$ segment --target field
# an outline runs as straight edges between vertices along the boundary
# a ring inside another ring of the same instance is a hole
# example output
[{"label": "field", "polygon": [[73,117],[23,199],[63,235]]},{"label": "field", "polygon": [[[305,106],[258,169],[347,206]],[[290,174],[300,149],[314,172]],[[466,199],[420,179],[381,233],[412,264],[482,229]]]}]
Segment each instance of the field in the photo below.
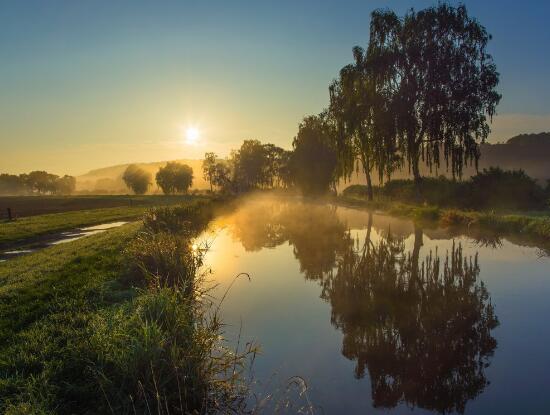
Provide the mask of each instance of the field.
[{"label": "field", "polygon": [[[219,344],[221,326],[215,314],[208,319],[202,318],[210,303],[199,302],[201,258],[192,249],[191,239],[204,229],[213,214],[213,204],[193,197],[175,207],[161,207],[137,221],[65,244],[54,246],[0,263],[0,412],[9,414],[32,413],[146,413],[150,404],[158,405],[161,401],[173,414],[175,407],[183,413],[205,412],[201,408],[213,405],[230,405],[241,390],[235,366],[241,359]],[[141,216],[146,206],[97,209],[20,218],[16,223],[33,221],[51,226],[93,220],[104,221],[125,215]],[[36,237],[39,226],[27,228],[29,237]],[[215,362],[209,359],[216,352]],[[227,381],[222,377],[230,373]]]},{"label": "field", "polygon": [[20,218],[30,216],[64,212],[105,208],[146,206],[167,205],[184,202],[196,196],[180,195],[167,196],[163,195],[96,195],[92,196],[0,196],[0,218],[7,218],[7,208],[11,208],[14,215]]},{"label": "field", "polygon": [[5,247],[16,243],[29,242],[46,237],[50,234],[79,227],[121,220],[133,220],[139,217],[152,206],[164,206],[184,203],[203,198],[199,196],[92,196],[88,197],[1,197],[0,206],[11,206],[18,216],[17,220],[9,221],[5,219],[0,221],[0,247]]}]

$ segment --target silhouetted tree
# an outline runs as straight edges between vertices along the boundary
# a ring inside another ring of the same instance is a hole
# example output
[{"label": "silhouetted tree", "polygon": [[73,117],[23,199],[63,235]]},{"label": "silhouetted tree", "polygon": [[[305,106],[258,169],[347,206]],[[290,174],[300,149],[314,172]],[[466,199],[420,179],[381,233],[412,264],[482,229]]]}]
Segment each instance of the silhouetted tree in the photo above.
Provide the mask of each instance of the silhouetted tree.
[{"label": "silhouetted tree", "polygon": [[192,184],[193,178],[193,171],[191,167],[185,164],[174,162],[168,162],[165,166],[160,168],[156,174],[156,182],[165,194],[186,193]]},{"label": "silhouetted tree", "polygon": [[26,175],[0,174],[0,194],[9,195],[20,195],[28,192]]},{"label": "silhouetted tree", "polygon": [[212,174],[211,183],[216,186],[223,190],[227,190],[230,186],[231,182],[231,171],[226,161],[219,161],[212,167]]},{"label": "silhouetted tree", "polygon": [[266,169],[265,173],[268,184],[271,187],[286,185],[288,178],[287,177],[290,159],[290,153],[282,148],[269,143],[264,145],[264,149],[266,157]]},{"label": "silhouetted tree", "polygon": [[69,195],[73,193],[76,188],[76,177],[65,175],[55,180],[55,193],[58,194]]},{"label": "silhouetted tree", "polygon": [[371,171],[377,168],[380,181],[385,175],[389,176],[396,163],[395,129],[392,114],[393,110],[390,97],[384,96],[378,86],[380,78],[374,67],[370,65],[367,53],[360,47],[353,48],[354,63],[341,68],[339,79],[330,84],[330,114],[334,118],[337,132],[335,136],[338,153],[339,176],[349,177],[356,167],[356,161],[359,160],[366,177],[368,199],[372,201],[373,193]]},{"label": "silhouetted tree", "polygon": [[213,191],[213,179],[215,172],[215,168],[217,161],[217,157],[215,153],[211,152],[206,152],[204,158],[202,165],[203,173],[203,177],[206,181],[210,183],[210,190]]},{"label": "silhouetted tree", "polygon": [[265,147],[257,140],[244,140],[239,150],[233,151],[231,155],[231,164],[233,168],[233,176],[232,180],[234,185],[239,191],[244,190],[248,190],[268,184],[267,166],[268,162]]},{"label": "silhouetted tree", "polygon": [[326,112],[316,116],[311,116],[305,117],[299,127],[299,131],[293,142],[293,152],[290,167],[292,177],[295,184],[301,189],[304,194],[311,195],[318,195],[327,192],[331,186],[337,181],[336,173],[337,161],[337,154],[333,144],[334,142],[335,128],[329,121]]},{"label": "silhouetted tree", "polygon": [[131,163],[126,169],[123,174],[122,178],[128,188],[129,188],[136,194],[145,194],[150,186],[152,179],[152,175],[148,172],[141,168]]},{"label": "silhouetted tree", "polygon": [[31,171],[26,177],[27,185],[32,191],[36,191],[40,194],[51,193],[55,193],[56,187],[56,181],[60,177],[54,174],[51,174],[45,171]]},{"label": "silhouetted tree", "polygon": [[400,18],[392,11],[384,10],[375,11],[372,15],[369,49],[369,61],[378,74],[383,74],[381,88],[391,98],[399,149],[412,170],[417,189],[420,189],[419,160],[423,159],[431,167],[440,167],[441,152],[453,175],[461,175],[463,165],[472,161],[476,163],[479,157],[479,143],[484,141],[489,134],[488,117],[492,118],[501,96],[496,92],[499,76],[492,58],[486,51],[487,44],[491,37],[480,23],[469,16],[465,6],[454,7],[444,3],[417,12],[412,10]]}]

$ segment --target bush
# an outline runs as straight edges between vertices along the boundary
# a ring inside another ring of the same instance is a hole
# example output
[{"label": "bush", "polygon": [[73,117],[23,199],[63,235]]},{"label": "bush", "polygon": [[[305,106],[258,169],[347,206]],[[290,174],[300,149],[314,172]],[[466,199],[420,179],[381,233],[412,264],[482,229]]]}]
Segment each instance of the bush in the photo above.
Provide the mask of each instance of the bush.
[{"label": "bush", "polygon": [[201,256],[195,254],[190,240],[181,236],[166,232],[149,232],[145,231],[129,244],[127,251],[133,259],[133,274],[137,283],[157,288],[166,287],[174,287],[187,294],[192,294],[197,271],[202,264]]},{"label": "bush", "polygon": [[473,207],[481,209],[491,208],[514,209],[523,210],[544,208],[546,197],[544,190],[539,186],[535,180],[526,175],[523,170],[511,171],[505,171],[499,168],[484,169],[484,170],[471,178],[468,184],[468,192],[466,196]]},{"label": "bush", "polygon": [[154,232],[169,232],[178,234],[188,237],[193,237],[203,230],[211,219],[213,214],[211,204],[204,202],[199,202],[193,204],[174,207],[160,207],[149,210],[144,216],[143,220],[145,231]]},{"label": "bush", "polygon": [[[356,185],[351,185],[344,189],[343,191],[343,195],[347,197],[354,197],[367,198],[368,194],[367,186],[363,185],[355,184]],[[380,188],[377,186],[373,186],[373,194],[376,198],[380,193]]]},{"label": "bush", "polygon": [[[466,181],[459,181],[448,179],[442,176],[438,178],[422,178],[420,192],[421,202],[440,207],[453,207],[465,209],[525,210],[547,208],[550,195],[550,187],[545,191],[536,181],[525,174],[522,170],[512,171],[506,171],[499,168],[491,168],[484,170]],[[379,195],[392,200],[408,203],[418,203],[417,191],[413,180],[390,180],[382,188],[376,189]],[[358,185],[351,185],[342,192],[346,196],[366,197],[366,186]]]},{"label": "bush", "polygon": [[[432,205],[441,206],[456,206],[460,204],[464,191],[465,183],[448,179],[441,175],[439,178],[423,178],[421,182],[421,189],[420,193],[422,201]],[[391,199],[412,203],[418,202],[417,193],[414,181],[410,180],[391,180],[383,187],[382,192],[385,196]]]}]

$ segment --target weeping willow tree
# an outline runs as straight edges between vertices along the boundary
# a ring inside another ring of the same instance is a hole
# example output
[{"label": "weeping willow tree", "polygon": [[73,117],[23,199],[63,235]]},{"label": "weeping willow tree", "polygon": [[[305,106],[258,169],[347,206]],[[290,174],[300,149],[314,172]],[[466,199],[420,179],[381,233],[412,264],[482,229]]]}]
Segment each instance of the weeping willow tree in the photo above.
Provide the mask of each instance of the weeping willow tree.
[{"label": "weeping willow tree", "polygon": [[339,172],[341,176],[349,178],[353,172],[359,170],[358,161],[366,177],[368,196],[369,200],[373,200],[372,179],[372,171],[377,170],[380,182],[386,174],[388,177],[395,165],[396,158],[395,135],[391,104],[391,100],[385,95],[380,81],[383,79],[369,63],[368,53],[356,46],[353,50],[354,63],[346,66],[341,69],[339,76],[329,87],[330,97],[330,113],[335,122],[336,130],[336,147],[338,151]]},{"label": "weeping willow tree", "polygon": [[496,341],[490,333],[498,324],[487,290],[478,277],[480,271],[477,256],[465,257],[461,246],[453,244],[445,256],[431,250],[423,260],[420,256],[422,232],[416,229],[414,247],[408,253],[403,239],[390,236],[373,243],[368,232],[364,242],[353,240],[339,259],[336,271],[332,272],[324,282],[323,297],[332,305],[331,322],[344,334],[342,352],[348,359],[356,361],[355,376],[362,379],[367,369],[371,380],[373,406],[391,408],[402,402],[441,413],[464,412],[466,403],[480,394],[488,383],[484,372],[496,346]]},{"label": "weeping willow tree", "polygon": [[393,12],[386,10],[376,11],[372,14],[369,50],[369,60],[376,72],[385,74],[382,89],[391,96],[392,107],[395,112],[395,126],[397,142],[400,152],[412,171],[418,190],[421,178],[419,166],[421,159],[431,168],[439,168],[442,159],[454,177],[461,176],[464,164],[474,163],[476,167],[480,155],[479,144],[485,141],[490,131],[489,123],[502,96],[495,90],[500,78],[492,58],[486,49],[491,36],[477,20],[469,16],[464,5],[455,7],[442,3],[418,12],[412,10],[400,18]]}]

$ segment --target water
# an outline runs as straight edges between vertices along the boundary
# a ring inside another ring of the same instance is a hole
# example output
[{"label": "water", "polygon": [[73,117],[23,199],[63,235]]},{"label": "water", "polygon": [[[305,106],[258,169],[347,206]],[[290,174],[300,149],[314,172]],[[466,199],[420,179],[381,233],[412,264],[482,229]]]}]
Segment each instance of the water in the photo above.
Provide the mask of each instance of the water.
[{"label": "water", "polygon": [[550,306],[550,259],[541,256],[539,250],[490,235],[466,236],[443,229],[427,229],[406,220],[340,207],[258,199],[244,204],[236,211],[218,218],[211,232],[202,236],[212,244],[206,258],[218,285],[216,293],[220,298],[239,272],[248,272],[252,279],[238,278],[222,306],[223,319],[228,324],[226,335],[233,341],[240,336],[240,342],[257,341],[262,351],[253,364],[254,390],[261,398],[273,392],[272,405],[289,399],[295,406],[307,403],[306,396],[284,391],[290,377],[299,376],[308,384],[307,396],[318,413],[445,413],[492,414],[547,413],[550,406],[550,355],[548,351]]},{"label": "water", "polygon": [[78,228],[73,230],[61,232],[54,234],[48,235],[39,241],[21,246],[16,249],[13,248],[0,252],[0,262],[4,262],[10,259],[23,255],[35,252],[50,246],[71,242],[87,236],[103,232],[110,229],[124,225],[129,222],[121,221],[117,221],[93,226]]}]

